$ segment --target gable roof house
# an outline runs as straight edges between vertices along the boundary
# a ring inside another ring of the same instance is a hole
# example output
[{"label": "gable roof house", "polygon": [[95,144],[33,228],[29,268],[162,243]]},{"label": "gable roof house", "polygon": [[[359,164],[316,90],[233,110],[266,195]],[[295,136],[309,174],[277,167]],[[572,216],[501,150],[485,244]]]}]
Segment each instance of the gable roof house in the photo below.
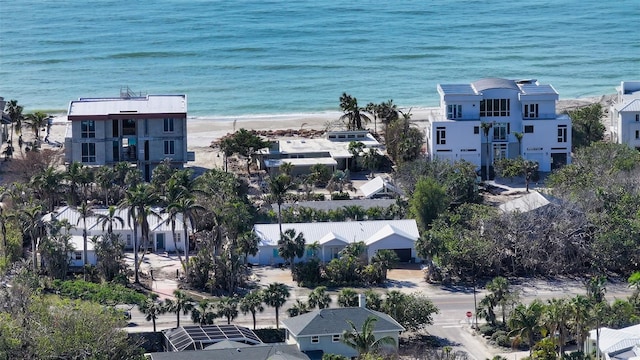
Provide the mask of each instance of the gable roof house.
[{"label": "gable roof house", "polygon": [[610,129],[612,141],[621,144],[626,144],[640,150],[640,81],[622,81],[621,86],[617,88],[617,96],[614,103],[610,106]]},{"label": "gable roof house", "polygon": [[[339,252],[349,244],[362,241],[367,245],[367,255],[369,260],[375,255],[378,250],[386,249],[395,251],[401,262],[408,262],[418,260],[415,243],[419,236],[416,220],[411,219],[407,220],[388,220],[336,222],[298,223],[288,223],[282,224],[282,230],[293,229],[297,233],[302,233],[307,244],[318,242],[321,248],[318,254],[314,254],[309,251],[305,252],[304,257],[295,261],[303,261],[315,256],[319,257],[320,261],[327,262],[339,256]],[[286,261],[278,255],[278,241],[280,237],[279,224],[256,224],[253,229],[259,240],[259,251],[257,255],[249,257],[248,261],[255,264],[264,265],[282,264]]]},{"label": "gable roof house", "polygon": [[613,329],[605,327],[600,328],[599,342],[595,328],[589,332],[589,336],[586,340],[584,346],[585,353],[590,353],[595,352],[597,347],[606,360],[635,360],[640,359],[640,325],[634,325],[621,329]]},{"label": "gable roof house", "polygon": [[82,98],[70,102],[67,117],[70,122],[65,139],[65,161],[69,163],[77,161],[87,165],[108,165],[120,162],[128,162],[136,165],[146,181],[150,180],[153,169],[166,158],[175,168],[182,168],[185,163],[194,158],[194,153],[187,153],[187,95],[137,95],[128,90],[121,92],[121,97],[103,98]]},{"label": "gable roof house", "polygon": [[[108,209],[93,209],[92,215],[83,220],[77,209],[69,206],[64,206],[45,216],[45,221],[66,221],[73,226],[68,232],[72,239],[75,249],[70,255],[72,262],[82,264],[83,234],[84,223],[86,220],[87,234],[89,239],[94,236],[101,236],[107,232],[101,223],[99,216],[108,214]],[[184,251],[182,215],[178,214],[175,223],[175,240],[168,214],[161,213],[160,209],[155,209],[156,215],[149,215],[148,220],[150,231],[149,235],[150,247],[154,251]],[[119,235],[125,245],[125,249],[133,250],[133,225],[129,219],[127,209],[118,209],[115,215],[123,219],[123,224],[117,221],[113,224],[113,233]],[[95,265],[96,259],[92,244],[88,244],[88,263]],[[141,243],[141,230],[138,226],[138,239]]]},{"label": "gable roof house", "polygon": [[[486,166],[492,167],[495,160],[503,158],[515,158],[519,156],[538,163],[540,171],[547,172],[571,162],[571,121],[568,115],[556,115],[556,102],[559,96],[556,90],[550,85],[539,84],[537,80],[513,80],[497,78],[486,78],[467,84],[438,84],[437,89],[440,96],[440,108],[430,114],[426,131],[427,150],[430,158],[437,158],[453,161],[465,160],[475,165],[480,170],[486,172]],[[488,135],[484,134],[483,123],[488,125]],[[516,133],[523,134],[521,141],[516,137]]]},{"label": "gable roof house", "polygon": [[320,358],[322,353],[342,355],[351,358],[358,356],[356,350],[341,342],[343,331],[353,331],[347,320],[353,322],[355,328],[359,331],[367,318],[371,316],[376,318],[374,333],[376,338],[388,336],[394,338],[397,347],[399,336],[405,329],[393,318],[386,314],[368,309],[361,303],[360,307],[328,308],[317,310],[280,321],[286,331],[286,344],[296,344],[300,351],[304,352],[312,358]]}]

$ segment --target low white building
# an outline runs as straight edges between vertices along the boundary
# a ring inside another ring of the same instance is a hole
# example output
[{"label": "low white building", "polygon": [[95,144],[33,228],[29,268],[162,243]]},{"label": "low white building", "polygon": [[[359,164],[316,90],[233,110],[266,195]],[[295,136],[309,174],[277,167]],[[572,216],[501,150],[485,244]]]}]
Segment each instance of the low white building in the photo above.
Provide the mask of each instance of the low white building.
[{"label": "low white building", "polygon": [[[366,221],[335,222],[299,223],[288,223],[282,224],[283,232],[289,229],[295,230],[296,234],[302,233],[307,245],[317,242],[320,246],[320,250],[316,255],[307,250],[302,258],[294,261],[303,261],[315,256],[325,263],[338,257],[341,250],[345,248],[348,244],[363,241],[367,247],[367,255],[370,260],[377,251],[383,249],[394,250],[398,256],[401,262],[419,261],[415,247],[415,242],[420,237],[416,221],[412,219],[409,220],[388,220]],[[248,261],[253,264],[266,265],[283,264],[286,260],[279,256],[278,247],[278,242],[280,238],[279,224],[256,224],[253,229],[259,239],[259,253],[254,256],[249,256]]]},{"label": "low white building", "polygon": [[551,85],[540,85],[537,80],[512,80],[496,78],[487,78],[468,84],[440,84],[436,87],[440,95],[440,107],[430,113],[426,130],[427,147],[430,158],[438,158],[453,161],[465,160],[475,165],[480,170],[485,171],[486,166],[492,167],[495,160],[503,158],[515,158],[519,156],[538,163],[540,171],[547,172],[571,162],[571,121],[568,115],[556,115],[556,102],[560,96]]},{"label": "low white building", "polygon": [[[184,230],[182,217],[179,213],[175,222],[175,240],[168,214],[162,212],[161,209],[153,209],[154,214],[148,215],[148,221],[150,229],[149,238],[149,248],[155,252],[163,252],[184,251]],[[82,237],[85,221],[88,237],[99,236],[106,234],[107,230],[100,221],[99,214],[105,215],[108,214],[108,209],[96,209],[92,210],[92,214],[83,220],[80,213],[73,207],[65,206],[46,216],[48,221],[55,219],[59,221],[67,220],[72,227],[69,232],[75,245],[75,251],[82,253],[83,247]],[[134,246],[134,237],[133,224],[128,215],[128,210],[124,209],[118,209],[115,215],[123,220],[123,225],[118,221],[113,222],[113,233],[119,235],[125,245],[125,249],[132,250]],[[137,227],[139,246],[142,246],[141,230]],[[79,243],[75,243],[78,236],[80,239]],[[87,250],[92,250],[91,244]],[[77,258],[77,254],[73,257]]]},{"label": "low white building", "polygon": [[279,168],[285,161],[294,165],[293,175],[309,173],[310,166],[320,164],[329,167],[331,171],[348,169],[354,155],[349,150],[349,143],[354,142],[361,142],[365,148],[379,149],[381,145],[367,130],[361,131],[339,131],[327,132],[326,137],[316,139],[298,138],[281,139],[270,148],[262,150],[259,154],[261,158],[260,167],[266,169],[269,174],[273,175],[279,173]]},{"label": "low white building", "polygon": [[621,144],[626,144],[633,148],[640,149],[640,81],[622,81],[620,87],[617,88],[617,96],[614,103],[610,106],[610,129],[612,141]]},{"label": "low white building", "polygon": [[598,349],[603,358],[609,360],[636,360],[640,358],[640,325],[635,325],[620,329],[613,329],[605,327],[600,328],[599,334],[595,329],[590,331],[587,339],[584,345],[584,352],[587,354],[594,352]]}]

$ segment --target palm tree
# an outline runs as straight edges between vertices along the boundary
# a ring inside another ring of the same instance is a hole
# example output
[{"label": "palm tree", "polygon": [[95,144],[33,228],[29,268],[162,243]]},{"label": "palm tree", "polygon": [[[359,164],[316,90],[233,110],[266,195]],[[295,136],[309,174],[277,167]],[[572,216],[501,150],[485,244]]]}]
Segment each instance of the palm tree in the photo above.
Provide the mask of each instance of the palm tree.
[{"label": "palm tree", "polygon": [[61,182],[64,175],[52,166],[50,166],[41,173],[33,176],[30,182],[31,186],[38,195],[39,198],[46,202],[48,211],[54,211],[55,207],[58,202],[59,195],[61,194]]},{"label": "palm tree", "polygon": [[207,211],[204,207],[196,203],[195,198],[196,197],[185,195],[179,198],[175,202],[171,203],[167,206],[168,213],[181,214],[182,216],[183,232],[185,244],[185,273],[187,277],[187,283],[189,280],[189,234],[188,232],[189,228],[194,229],[195,223],[195,217],[198,211]]},{"label": "palm tree", "polygon": [[480,301],[478,309],[476,309],[478,316],[485,319],[489,323],[493,326],[497,325],[496,324],[496,315],[494,310],[497,303],[495,298],[495,294],[488,294]]},{"label": "palm tree", "polygon": [[550,299],[544,309],[543,316],[543,321],[548,331],[549,337],[555,340],[555,335],[558,335],[557,342],[559,356],[560,355],[564,354],[564,347],[566,336],[566,330],[569,320],[571,312],[570,306],[566,299]]},{"label": "palm tree", "polygon": [[36,113],[27,114],[25,121],[31,128],[34,134],[36,140],[36,144],[40,142],[40,130],[47,125],[48,121],[49,115],[43,112],[34,112]]},{"label": "palm tree", "polygon": [[116,177],[116,173],[113,167],[107,166],[101,166],[96,172],[95,178],[96,182],[99,187],[104,193],[104,202],[105,206],[110,206],[109,199],[111,194],[111,198],[118,198],[112,195],[115,189],[117,192]]},{"label": "palm tree", "polygon": [[360,331],[359,332],[354,323],[350,320],[346,320],[351,329],[349,330],[344,330],[342,337],[342,342],[357,351],[360,356],[376,352],[381,349],[384,345],[397,346],[394,338],[390,336],[385,336],[377,339],[374,333],[375,324],[378,318],[370,315],[363,323]]},{"label": "palm tree", "polygon": [[180,327],[180,314],[186,315],[190,313],[194,307],[194,302],[192,298],[188,296],[186,292],[176,289],[173,293],[175,300],[169,299],[165,299],[165,307],[168,312],[175,313],[177,317],[177,323],[176,327]]},{"label": "palm tree", "polygon": [[345,93],[344,92],[340,98],[340,108],[344,113],[339,120],[343,122],[347,125],[347,130],[363,130],[363,123],[368,123],[372,120],[364,113],[366,109],[358,106],[357,99]]},{"label": "palm tree", "polygon": [[147,219],[151,212],[149,205],[156,203],[157,198],[149,184],[139,183],[125,191],[125,197],[120,203],[119,207],[128,210],[128,223],[133,226],[134,252],[135,282],[139,284],[139,268],[141,260],[138,255],[139,248],[138,235],[138,229],[140,226],[144,245],[146,250],[146,241],[149,227]]},{"label": "palm tree", "polygon": [[573,328],[573,333],[579,344],[583,344],[588,335],[588,331],[590,315],[591,303],[585,295],[577,295],[571,299],[569,304]]},{"label": "palm tree", "polygon": [[10,100],[6,105],[6,109],[10,119],[11,119],[11,136],[10,141],[12,146],[13,143],[12,138],[13,140],[14,127],[15,125],[15,132],[20,133],[22,125],[23,116],[22,111],[23,113],[23,106],[19,105],[17,100]]},{"label": "palm tree", "polygon": [[490,153],[489,133],[491,128],[492,128],[493,124],[488,122],[482,122],[481,125],[482,130],[484,135],[486,139],[487,148],[486,169],[486,180],[489,180],[489,168],[491,156]]},{"label": "palm tree", "polygon": [[263,295],[264,303],[269,306],[273,307],[275,309],[276,323],[276,328],[279,329],[279,310],[289,297],[290,295],[289,291],[286,285],[281,283],[272,283],[264,290]]},{"label": "palm tree", "polygon": [[281,237],[278,243],[278,251],[280,256],[286,260],[290,260],[290,266],[292,274],[294,270],[295,264],[295,258],[301,258],[304,254],[305,247],[306,241],[305,241],[303,233],[296,234],[296,231],[293,229],[287,229]]},{"label": "palm tree", "polygon": [[256,312],[264,312],[263,301],[263,294],[259,291],[252,291],[240,300],[239,305],[240,309],[244,314],[251,313],[253,321],[253,325],[254,331],[256,328]]},{"label": "palm tree", "polygon": [[407,301],[407,295],[397,290],[391,290],[386,293],[386,297],[384,302],[383,307],[384,312],[390,315],[393,319],[398,319],[404,308]]},{"label": "palm tree", "polygon": [[289,317],[293,317],[304,314],[309,312],[309,305],[299,299],[297,299],[294,304],[291,308],[287,309],[287,313]]},{"label": "palm tree", "polygon": [[309,307],[313,309],[313,308],[317,307],[320,309],[328,308],[332,300],[330,296],[327,292],[327,286],[319,286],[314,289],[309,295],[308,301]]},{"label": "palm tree", "polygon": [[279,169],[281,174],[284,174],[290,177],[292,176],[293,168],[294,170],[294,165],[290,162],[283,161],[280,166]]},{"label": "palm tree", "polygon": [[606,288],[606,284],[607,278],[603,274],[598,276],[594,276],[589,279],[586,283],[587,298],[595,304],[603,302],[605,300]]},{"label": "palm tree", "polygon": [[282,239],[282,226],[281,205],[284,203],[287,192],[292,188],[292,181],[291,177],[285,174],[280,174],[275,177],[270,178],[268,182],[270,193],[274,199],[278,206],[278,220],[279,226],[280,236]]},{"label": "palm tree", "polygon": [[231,321],[235,319],[238,315],[238,299],[234,296],[232,297],[230,296],[220,298],[216,305],[218,312],[219,316],[227,318],[227,324],[230,325]]},{"label": "palm tree", "polygon": [[366,308],[376,311],[381,311],[382,307],[382,300],[381,295],[374,290],[370,288],[364,291],[364,293],[366,302]]},{"label": "palm tree", "polygon": [[493,280],[487,284],[486,288],[491,294],[493,298],[493,306],[497,305],[501,305],[502,317],[502,323],[505,324],[506,322],[506,311],[507,303],[511,296],[511,292],[508,281],[503,277],[497,276]]},{"label": "palm tree", "polygon": [[97,224],[101,225],[103,231],[106,229],[108,235],[110,236],[113,234],[113,230],[114,224],[120,224],[120,227],[124,227],[124,219],[118,215],[118,208],[115,206],[109,206],[106,214],[100,213],[97,214]]},{"label": "palm tree", "polygon": [[358,306],[358,293],[354,289],[348,288],[344,288],[339,291],[337,301],[339,306],[344,307],[353,307]]},{"label": "palm tree", "polygon": [[93,204],[84,200],[77,209],[76,209],[80,215],[77,221],[76,226],[82,221],[83,223],[83,272],[84,280],[87,281],[86,267],[88,266],[88,241],[87,224],[86,222],[87,218],[93,216]]},{"label": "palm tree", "polygon": [[318,254],[321,249],[321,246],[319,242],[317,241],[314,242],[306,245],[306,249],[313,259],[318,259]]},{"label": "palm tree", "polygon": [[514,309],[508,322],[508,327],[513,330],[509,334],[517,333],[517,340],[526,339],[530,352],[531,357],[535,336],[540,333],[543,328],[540,322],[541,317],[544,306],[539,300],[534,300],[528,307],[524,304],[520,304]]},{"label": "palm tree", "polygon": [[207,325],[214,324],[214,321],[218,314],[212,309],[212,303],[208,300],[205,299],[198,302],[196,306],[191,309],[191,316],[192,322],[198,324],[203,325]]},{"label": "palm tree", "polygon": [[248,256],[250,255],[254,256],[258,253],[259,249],[259,239],[256,234],[252,231],[246,231],[239,236],[236,242],[236,245],[239,252],[244,255],[244,264],[246,265],[248,262]]},{"label": "palm tree", "polygon": [[43,235],[44,228],[43,217],[44,214],[40,205],[36,206],[32,206],[18,210],[17,217],[23,230],[23,238],[26,237],[30,238],[32,246],[32,259],[34,271],[37,271],[38,264],[37,263],[37,254],[40,237]]},{"label": "palm tree", "polygon": [[81,184],[86,183],[89,176],[88,171],[82,163],[78,162],[72,162],[68,167],[64,177],[68,184],[66,185],[69,187],[70,205],[74,205],[79,204],[78,195],[78,188],[82,186]]},{"label": "palm tree", "polygon": [[153,332],[156,333],[156,321],[160,315],[165,313],[166,309],[164,305],[160,302],[155,300],[155,296],[154,298],[148,298],[144,301],[142,305],[139,305],[139,309],[145,316],[146,321],[153,321]]},{"label": "palm tree", "polygon": [[380,249],[376,253],[372,258],[372,264],[378,266],[380,272],[380,276],[382,281],[387,281],[387,276],[388,270],[392,268],[399,260],[398,256],[395,251],[386,249]]}]

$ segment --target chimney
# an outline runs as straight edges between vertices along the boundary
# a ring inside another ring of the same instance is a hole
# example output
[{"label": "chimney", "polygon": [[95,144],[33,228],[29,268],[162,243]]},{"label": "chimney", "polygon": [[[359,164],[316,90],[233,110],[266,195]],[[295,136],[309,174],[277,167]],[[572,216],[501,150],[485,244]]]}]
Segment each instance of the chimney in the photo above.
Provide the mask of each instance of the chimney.
[{"label": "chimney", "polygon": [[366,296],[363,294],[358,294],[358,301],[359,307],[364,308],[366,308]]}]

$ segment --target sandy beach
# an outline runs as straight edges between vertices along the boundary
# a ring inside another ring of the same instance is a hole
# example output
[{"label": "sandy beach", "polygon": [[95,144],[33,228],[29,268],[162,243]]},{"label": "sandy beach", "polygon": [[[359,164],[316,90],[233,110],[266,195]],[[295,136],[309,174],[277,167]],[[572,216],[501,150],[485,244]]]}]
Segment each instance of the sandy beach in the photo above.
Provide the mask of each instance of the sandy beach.
[{"label": "sandy beach", "polygon": [[[211,147],[211,143],[226,135],[242,128],[250,130],[292,130],[309,129],[322,130],[326,129],[328,123],[336,121],[342,115],[340,111],[331,112],[267,116],[245,117],[205,118],[190,117],[187,122],[188,130],[188,150],[196,152],[196,161],[187,163],[188,167],[211,168],[222,166],[222,157],[218,157],[218,150]],[[599,97],[559,100],[556,108],[558,113],[594,103],[600,102],[606,112],[614,95],[604,95]],[[49,139],[50,141],[63,143],[68,123],[65,115],[57,115],[54,120]],[[437,108],[417,108],[411,109],[412,119],[419,127],[424,127],[430,113],[437,111]],[[374,124],[369,124],[370,129],[374,129]],[[377,130],[381,128],[380,123]]]}]

